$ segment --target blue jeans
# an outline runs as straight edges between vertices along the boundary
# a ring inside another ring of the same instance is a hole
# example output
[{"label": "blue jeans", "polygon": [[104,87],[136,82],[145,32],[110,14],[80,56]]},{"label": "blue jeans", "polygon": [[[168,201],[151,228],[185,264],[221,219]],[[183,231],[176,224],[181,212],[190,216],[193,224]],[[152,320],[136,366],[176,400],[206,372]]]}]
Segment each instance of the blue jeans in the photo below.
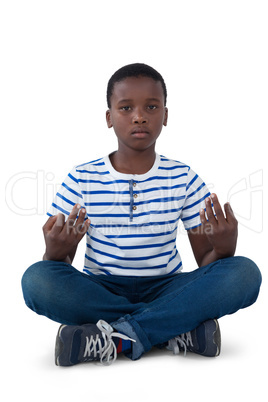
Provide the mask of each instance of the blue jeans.
[{"label": "blue jeans", "polygon": [[135,361],[154,346],[163,344],[178,335],[192,330],[204,321],[233,313],[242,308],[248,307],[256,301],[261,283],[261,275],[259,269],[253,261],[243,257],[230,257],[215,262],[190,272],[153,277],[136,277],[95,275],[86,275],[67,263],[51,261],[41,261],[29,267],[22,278],[22,285],[25,302],[30,309],[55,321],[69,325],[80,325],[86,323],[96,323],[100,318],[111,324],[114,329],[131,337],[136,340],[128,357]]}]

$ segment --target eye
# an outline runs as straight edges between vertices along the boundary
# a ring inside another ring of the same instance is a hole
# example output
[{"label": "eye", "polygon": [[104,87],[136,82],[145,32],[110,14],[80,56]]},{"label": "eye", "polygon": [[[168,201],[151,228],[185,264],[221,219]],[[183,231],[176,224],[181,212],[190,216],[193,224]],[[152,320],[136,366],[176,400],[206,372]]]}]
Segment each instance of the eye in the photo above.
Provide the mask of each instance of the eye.
[{"label": "eye", "polygon": [[157,106],[155,105],[149,105],[148,108],[149,110],[153,110],[157,109]]},{"label": "eye", "polygon": [[124,106],[120,108],[120,110],[125,111],[130,111],[131,110],[130,106]]}]

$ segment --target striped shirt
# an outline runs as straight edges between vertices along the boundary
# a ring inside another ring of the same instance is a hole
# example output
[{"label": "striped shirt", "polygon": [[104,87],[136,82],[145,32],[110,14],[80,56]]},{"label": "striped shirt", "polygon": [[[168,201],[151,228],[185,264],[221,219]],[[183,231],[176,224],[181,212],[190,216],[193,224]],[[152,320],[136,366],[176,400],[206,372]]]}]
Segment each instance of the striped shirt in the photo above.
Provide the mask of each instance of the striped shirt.
[{"label": "striped shirt", "polygon": [[76,202],[85,208],[91,221],[86,237],[86,247],[84,272],[88,274],[96,274],[138,276],[152,276],[178,273],[182,268],[182,261],[176,246],[176,238],[179,219],[183,222],[186,231],[201,224],[199,213],[200,208],[204,208],[204,200],[210,193],[204,182],[200,178],[191,168],[183,163],[156,154],[155,164],[146,174],[126,174],[118,172],[112,166],[109,156],[74,167],[64,181],[56,195],[53,203],[48,212],[49,217],[62,212],[67,218]]}]

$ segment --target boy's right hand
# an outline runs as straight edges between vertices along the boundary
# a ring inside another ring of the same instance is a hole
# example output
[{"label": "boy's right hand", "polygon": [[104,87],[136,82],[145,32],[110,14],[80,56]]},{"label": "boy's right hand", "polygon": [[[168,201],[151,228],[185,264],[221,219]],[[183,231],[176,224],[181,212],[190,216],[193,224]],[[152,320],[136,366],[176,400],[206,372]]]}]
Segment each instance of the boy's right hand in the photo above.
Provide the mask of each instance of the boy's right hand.
[{"label": "boy's right hand", "polygon": [[[78,244],[88,230],[90,223],[89,218],[84,222],[86,211],[83,207],[79,213],[80,204],[75,204],[65,223],[65,216],[60,213],[49,218],[43,227],[43,232],[46,245],[46,251],[44,256],[44,260],[49,260],[62,261],[71,263],[74,257]],[[78,211],[79,214],[77,218]]]}]

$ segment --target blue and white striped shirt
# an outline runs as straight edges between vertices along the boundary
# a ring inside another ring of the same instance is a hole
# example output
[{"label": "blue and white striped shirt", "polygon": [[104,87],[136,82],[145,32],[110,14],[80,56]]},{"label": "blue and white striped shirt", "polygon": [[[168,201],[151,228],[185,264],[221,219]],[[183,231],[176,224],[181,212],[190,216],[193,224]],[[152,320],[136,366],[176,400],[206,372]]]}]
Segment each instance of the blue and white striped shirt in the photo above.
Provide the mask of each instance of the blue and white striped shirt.
[{"label": "blue and white striped shirt", "polygon": [[182,263],[180,255],[176,247],[176,238],[179,219],[181,219],[186,230],[193,228],[201,224],[199,214],[199,209],[205,207],[204,200],[210,193],[204,182],[200,178],[189,166],[156,154],[155,164],[147,173],[139,175],[124,174],[116,171],[113,167],[108,156],[73,168],[61,186],[48,213],[49,216],[62,213],[67,217],[76,203],[84,207],[91,222],[86,238],[86,247],[84,272],[90,274],[122,275],[133,276],[152,276],[176,273],[182,269]]}]

